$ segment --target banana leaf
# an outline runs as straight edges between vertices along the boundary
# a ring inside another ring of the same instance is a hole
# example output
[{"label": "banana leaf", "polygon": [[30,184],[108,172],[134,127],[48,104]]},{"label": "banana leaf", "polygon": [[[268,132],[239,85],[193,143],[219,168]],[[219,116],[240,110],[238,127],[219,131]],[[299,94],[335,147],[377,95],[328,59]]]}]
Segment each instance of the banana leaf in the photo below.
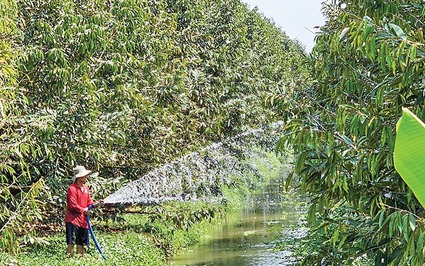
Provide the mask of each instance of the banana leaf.
[{"label": "banana leaf", "polygon": [[410,111],[406,108],[403,108],[403,113],[396,126],[396,136],[394,153],[393,155],[395,168],[399,174],[414,194],[422,206],[425,208],[425,124]]}]

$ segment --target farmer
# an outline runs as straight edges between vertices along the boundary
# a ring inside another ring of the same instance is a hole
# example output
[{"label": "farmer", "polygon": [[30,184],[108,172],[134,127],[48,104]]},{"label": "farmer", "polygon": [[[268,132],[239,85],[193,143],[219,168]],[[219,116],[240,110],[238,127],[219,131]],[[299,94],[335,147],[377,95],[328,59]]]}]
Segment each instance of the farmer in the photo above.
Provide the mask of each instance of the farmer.
[{"label": "farmer", "polygon": [[[77,253],[82,256],[84,253],[83,245],[87,245],[89,240],[88,231],[88,224],[85,216],[91,214],[87,207],[94,203],[91,198],[89,188],[85,184],[89,175],[90,175],[92,171],[87,169],[83,166],[78,166],[73,169],[74,173],[73,182],[68,188],[67,193],[67,205],[65,218],[66,226],[66,230],[67,252],[69,256],[73,256],[74,252],[74,244],[77,244]],[[103,204],[103,199],[99,202]]]}]

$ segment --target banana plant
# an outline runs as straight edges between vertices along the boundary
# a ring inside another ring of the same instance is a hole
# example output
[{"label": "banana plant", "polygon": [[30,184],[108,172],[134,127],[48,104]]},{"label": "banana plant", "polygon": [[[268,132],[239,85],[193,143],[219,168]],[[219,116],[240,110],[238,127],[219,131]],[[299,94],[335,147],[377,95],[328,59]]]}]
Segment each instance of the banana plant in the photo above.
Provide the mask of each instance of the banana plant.
[{"label": "banana plant", "polygon": [[394,155],[393,153],[395,167],[397,171],[412,191],[422,206],[425,207],[425,128],[425,124],[419,118],[406,108],[403,108],[403,113],[397,124],[396,129],[397,134],[396,137]]}]

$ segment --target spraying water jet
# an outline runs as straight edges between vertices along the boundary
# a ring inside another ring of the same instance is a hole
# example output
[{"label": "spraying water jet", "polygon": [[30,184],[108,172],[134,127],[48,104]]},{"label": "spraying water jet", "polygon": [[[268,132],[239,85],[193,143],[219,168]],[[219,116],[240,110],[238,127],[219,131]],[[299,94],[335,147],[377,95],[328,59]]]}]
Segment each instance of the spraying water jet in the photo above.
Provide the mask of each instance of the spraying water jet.
[{"label": "spraying water jet", "polygon": [[231,177],[238,176],[242,177],[248,172],[255,173],[256,169],[244,163],[244,159],[249,157],[256,153],[255,147],[262,147],[263,150],[273,150],[283,128],[283,122],[277,122],[263,128],[249,130],[243,133],[218,143],[214,143],[200,150],[188,154],[163,165],[146,174],[139,179],[129,183],[104,199],[105,205],[120,205],[124,206],[133,205],[151,206],[174,201],[205,201],[209,202],[213,201],[224,202],[220,187],[224,185],[231,186],[233,181]]}]

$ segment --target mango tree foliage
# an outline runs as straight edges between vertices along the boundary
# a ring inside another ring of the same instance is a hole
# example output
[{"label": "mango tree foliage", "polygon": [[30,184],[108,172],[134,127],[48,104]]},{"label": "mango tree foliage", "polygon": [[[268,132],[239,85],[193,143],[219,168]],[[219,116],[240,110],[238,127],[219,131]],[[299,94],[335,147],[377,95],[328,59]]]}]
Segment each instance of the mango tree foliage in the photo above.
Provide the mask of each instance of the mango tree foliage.
[{"label": "mango tree foliage", "polygon": [[287,103],[293,111],[291,121],[287,124],[288,136],[280,142],[291,143],[296,156],[295,174],[299,176],[301,189],[310,195],[311,203],[307,219],[318,228],[313,234],[319,241],[310,245],[311,250],[304,260],[306,264],[311,265],[319,262],[336,265],[353,264],[364,258],[369,258],[377,265],[422,265],[424,260],[424,210],[394,168],[393,158],[396,123],[402,112],[402,107],[407,107],[421,119],[425,119],[423,69],[425,45],[422,28],[425,22],[423,1],[354,1],[332,1],[324,6],[323,10],[327,18],[326,24],[322,27],[312,54],[315,83],[312,87],[294,93],[295,101]]},{"label": "mango tree foliage", "polygon": [[[226,1],[148,0],[77,1],[69,0],[7,0],[0,3],[0,35],[8,37],[0,39],[1,49],[0,60],[7,62],[6,67],[1,65],[0,101],[3,105],[0,151],[0,202],[11,202],[1,206],[0,230],[3,237],[8,231],[10,238],[1,237],[0,249],[16,253],[19,245],[15,238],[29,230],[36,217],[44,215],[45,221],[62,223],[65,195],[74,165],[81,164],[101,174],[92,184],[94,198],[105,197],[116,188],[118,178],[137,179],[157,165],[209,143],[276,119],[275,113],[263,108],[264,99],[284,87],[289,91],[307,80],[304,51],[300,45],[292,41],[269,21],[237,0]],[[33,204],[20,204],[26,198]]]}]

